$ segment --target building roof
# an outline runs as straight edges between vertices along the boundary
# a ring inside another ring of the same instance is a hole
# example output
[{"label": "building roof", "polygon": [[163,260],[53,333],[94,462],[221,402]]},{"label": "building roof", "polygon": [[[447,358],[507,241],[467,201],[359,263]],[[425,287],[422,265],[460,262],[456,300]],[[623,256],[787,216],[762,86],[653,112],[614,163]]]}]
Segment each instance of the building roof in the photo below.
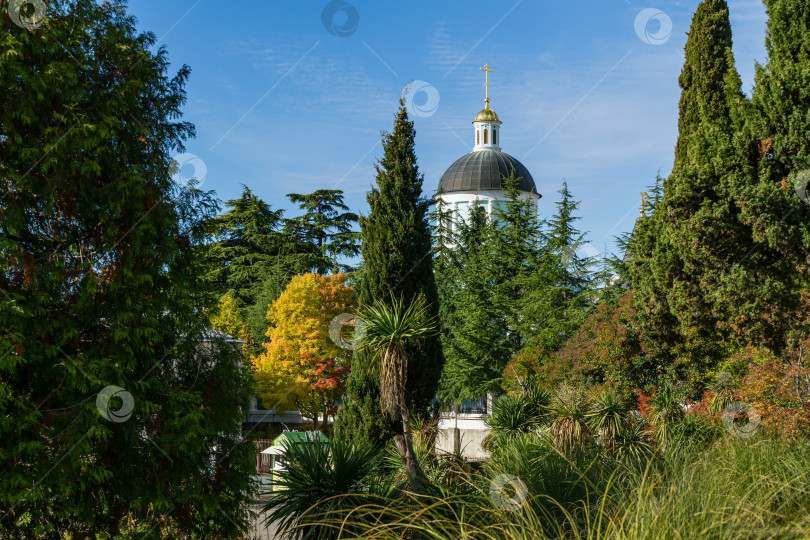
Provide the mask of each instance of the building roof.
[{"label": "building roof", "polygon": [[446,193],[461,191],[503,190],[502,180],[504,176],[509,177],[513,169],[519,179],[518,189],[525,192],[537,192],[535,182],[526,167],[515,158],[506,153],[494,150],[481,150],[472,152],[456,160],[441,177],[439,188]]},{"label": "building roof", "polygon": [[296,431],[284,431],[273,440],[273,446],[279,446],[285,444],[294,444],[306,442],[317,442],[326,443],[330,441],[321,431],[308,431],[304,432]]},{"label": "building roof", "polygon": [[233,337],[228,334],[218,330],[211,328],[204,329],[199,338],[199,341],[206,342],[211,342],[220,340],[226,342],[241,343],[245,343],[244,341]]},{"label": "building roof", "polygon": [[473,122],[483,121],[490,122],[500,122],[498,115],[487,105],[487,107],[478,112]]}]

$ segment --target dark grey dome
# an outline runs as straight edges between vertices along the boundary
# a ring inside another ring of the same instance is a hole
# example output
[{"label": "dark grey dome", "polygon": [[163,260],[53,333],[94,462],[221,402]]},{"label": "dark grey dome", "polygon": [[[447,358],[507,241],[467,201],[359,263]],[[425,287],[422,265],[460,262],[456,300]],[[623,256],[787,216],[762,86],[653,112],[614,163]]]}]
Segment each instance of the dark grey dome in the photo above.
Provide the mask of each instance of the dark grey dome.
[{"label": "dark grey dome", "polygon": [[526,167],[515,158],[503,152],[492,150],[481,150],[472,152],[460,158],[452,164],[442,176],[438,187],[445,192],[466,191],[495,190],[502,189],[502,180],[504,176],[509,177],[514,168],[515,176],[520,177],[518,186],[521,191],[530,192],[537,192],[535,182]]}]

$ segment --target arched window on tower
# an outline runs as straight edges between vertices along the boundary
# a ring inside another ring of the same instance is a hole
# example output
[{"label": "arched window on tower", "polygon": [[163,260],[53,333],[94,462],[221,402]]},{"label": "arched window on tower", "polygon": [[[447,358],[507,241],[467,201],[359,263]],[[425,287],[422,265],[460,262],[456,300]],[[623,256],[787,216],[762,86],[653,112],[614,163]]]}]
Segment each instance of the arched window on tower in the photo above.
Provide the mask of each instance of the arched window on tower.
[{"label": "arched window on tower", "polygon": [[484,144],[488,144],[488,130],[486,129],[484,129]]},{"label": "arched window on tower", "polygon": [[497,145],[497,128],[493,128],[492,143],[493,145]]},{"label": "arched window on tower", "polygon": [[480,145],[480,130],[476,130],[476,145]]}]

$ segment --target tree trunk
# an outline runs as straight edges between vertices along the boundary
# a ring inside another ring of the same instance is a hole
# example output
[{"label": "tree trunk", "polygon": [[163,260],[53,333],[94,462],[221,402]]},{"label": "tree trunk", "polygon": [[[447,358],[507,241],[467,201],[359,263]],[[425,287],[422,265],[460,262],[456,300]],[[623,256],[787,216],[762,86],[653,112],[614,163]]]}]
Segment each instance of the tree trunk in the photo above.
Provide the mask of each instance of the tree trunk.
[{"label": "tree trunk", "polygon": [[413,448],[409,412],[407,405],[404,402],[401,407],[401,417],[403,432],[402,434],[395,435],[394,440],[403,463],[405,472],[409,480],[410,487],[417,491],[421,490],[427,483],[427,479],[424,474],[419,465],[417,457]]}]

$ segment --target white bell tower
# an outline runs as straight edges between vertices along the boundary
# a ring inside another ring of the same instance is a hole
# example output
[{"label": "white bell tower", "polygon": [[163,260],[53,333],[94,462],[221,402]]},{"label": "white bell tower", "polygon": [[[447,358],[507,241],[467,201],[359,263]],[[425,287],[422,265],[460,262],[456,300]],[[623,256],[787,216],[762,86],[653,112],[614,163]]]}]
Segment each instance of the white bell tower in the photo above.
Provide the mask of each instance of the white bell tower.
[{"label": "white bell tower", "polygon": [[473,148],[474,151],[492,150],[501,151],[500,140],[500,130],[501,122],[496,114],[489,106],[490,100],[488,96],[488,74],[492,71],[486,63],[485,67],[480,69],[486,73],[486,79],[485,86],[486,90],[485,109],[480,111],[473,122],[475,133],[475,144]]}]

